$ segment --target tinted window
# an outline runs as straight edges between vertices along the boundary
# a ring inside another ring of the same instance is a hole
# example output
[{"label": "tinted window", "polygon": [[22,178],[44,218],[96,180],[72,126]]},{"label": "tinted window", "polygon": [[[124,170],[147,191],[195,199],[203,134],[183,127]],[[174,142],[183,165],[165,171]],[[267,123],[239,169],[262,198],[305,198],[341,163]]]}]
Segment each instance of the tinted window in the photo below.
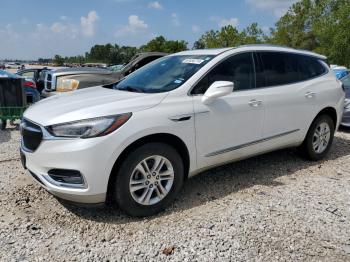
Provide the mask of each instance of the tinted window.
[{"label": "tinted window", "polygon": [[311,57],[299,55],[298,58],[299,63],[300,67],[300,80],[305,80],[313,78],[321,75],[325,73],[326,69],[321,63],[318,59]]},{"label": "tinted window", "polygon": [[261,52],[260,55],[264,69],[263,72],[265,79],[265,86],[272,86],[283,85],[292,83],[300,81],[299,76],[299,68],[298,61],[294,55],[284,53],[270,52]]},{"label": "tinted window", "polygon": [[258,87],[283,85],[295,83],[313,78],[321,75],[325,73],[326,69],[317,58],[296,54],[285,53],[279,52],[259,52],[262,68],[261,73],[262,73],[260,78],[264,80],[256,82]]},{"label": "tinted window", "polygon": [[210,85],[216,81],[229,81],[234,83],[234,90],[246,90],[254,88],[255,86],[254,68],[253,61],[251,53],[243,53],[231,57],[222,62],[209,72],[195,87],[192,92],[192,94],[204,94]]}]

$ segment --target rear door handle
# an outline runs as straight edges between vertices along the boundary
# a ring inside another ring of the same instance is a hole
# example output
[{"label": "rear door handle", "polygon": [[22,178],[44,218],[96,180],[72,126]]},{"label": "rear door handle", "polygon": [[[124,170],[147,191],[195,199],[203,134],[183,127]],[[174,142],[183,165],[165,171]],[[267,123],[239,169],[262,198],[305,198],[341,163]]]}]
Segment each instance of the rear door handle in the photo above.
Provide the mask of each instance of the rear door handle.
[{"label": "rear door handle", "polygon": [[258,107],[262,105],[262,101],[260,100],[253,99],[249,101],[249,105],[252,107]]},{"label": "rear door handle", "polygon": [[316,93],[314,92],[306,92],[305,95],[306,98],[314,98],[316,95]]}]

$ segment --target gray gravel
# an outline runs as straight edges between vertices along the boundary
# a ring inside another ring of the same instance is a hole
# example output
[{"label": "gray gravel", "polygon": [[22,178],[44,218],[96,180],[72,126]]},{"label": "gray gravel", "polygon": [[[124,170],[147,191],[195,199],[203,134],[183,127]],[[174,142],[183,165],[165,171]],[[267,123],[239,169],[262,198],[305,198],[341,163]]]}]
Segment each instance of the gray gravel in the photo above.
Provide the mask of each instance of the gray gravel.
[{"label": "gray gravel", "polygon": [[326,160],[317,163],[304,161],[296,154],[295,150],[283,150],[218,168],[202,174],[188,181],[175,203],[166,211],[156,216],[144,219],[131,218],[111,207],[79,207],[59,201],[37,185],[25,173],[18,158],[19,132],[13,128],[0,133],[0,261],[80,260],[87,261],[238,261],[283,261],[288,260],[319,261],[350,261],[350,130],[344,130],[337,133],[332,150]]}]

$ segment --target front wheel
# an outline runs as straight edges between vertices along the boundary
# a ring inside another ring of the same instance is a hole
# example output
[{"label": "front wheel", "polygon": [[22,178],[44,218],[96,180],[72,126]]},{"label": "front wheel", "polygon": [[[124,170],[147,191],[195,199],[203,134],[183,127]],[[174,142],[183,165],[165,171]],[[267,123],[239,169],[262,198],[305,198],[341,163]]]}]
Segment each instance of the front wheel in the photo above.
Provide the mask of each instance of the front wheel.
[{"label": "front wheel", "polygon": [[178,152],[172,147],[166,144],[160,143],[150,143],[142,146],[133,151],[125,158],[118,171],[113,185],[114,199],[122,210],[133,216],[149,216],[157,213],[163,210],[169,206],[181,188],[184,180],[184,171],[183,162]]},{"label": "front wheel", "polygon": [[315,119],[311,126],[309,130],[302,146],[301,147],[302,152],[306,158],[314,161],[319,160],[325,157],[328,152],[329,151],[333,141],[335,129],[335,124],[330,116],[326,115],[321,115]]}]

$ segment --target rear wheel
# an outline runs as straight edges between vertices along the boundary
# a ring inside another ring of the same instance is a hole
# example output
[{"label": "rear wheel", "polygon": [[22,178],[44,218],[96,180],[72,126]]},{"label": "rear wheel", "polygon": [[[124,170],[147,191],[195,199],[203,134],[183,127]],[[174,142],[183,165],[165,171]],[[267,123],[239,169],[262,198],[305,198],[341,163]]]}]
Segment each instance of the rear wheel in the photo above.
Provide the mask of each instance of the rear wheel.
[{"label": "rear wheel", "polygon": [[131,152],[124,160],[120,167],[113,185],[114,194],[114,199],[122,210],[133,216],[147,216],[155,214],[167,208],[174,199],[182,186],[184,178],[184,169],[182,159],[176,150],[172,147],[166,144],[160,143],[150,143],[142,146]]},{"label": "rear wheel", "polygon": [[0,119],[0,130],[5,130],[7,125],[7,120],[4,120]]},{"label": "rear wheel", "polygon": [[333,141],[335,129],[335,124],[330,116],[326,115],[321,115],[315,119],[311,126],[309,130],[302,146],[301,147],[302,152],[307,159],[312,160],[319,160],[325,157],[328,152],[329,151]]}]

